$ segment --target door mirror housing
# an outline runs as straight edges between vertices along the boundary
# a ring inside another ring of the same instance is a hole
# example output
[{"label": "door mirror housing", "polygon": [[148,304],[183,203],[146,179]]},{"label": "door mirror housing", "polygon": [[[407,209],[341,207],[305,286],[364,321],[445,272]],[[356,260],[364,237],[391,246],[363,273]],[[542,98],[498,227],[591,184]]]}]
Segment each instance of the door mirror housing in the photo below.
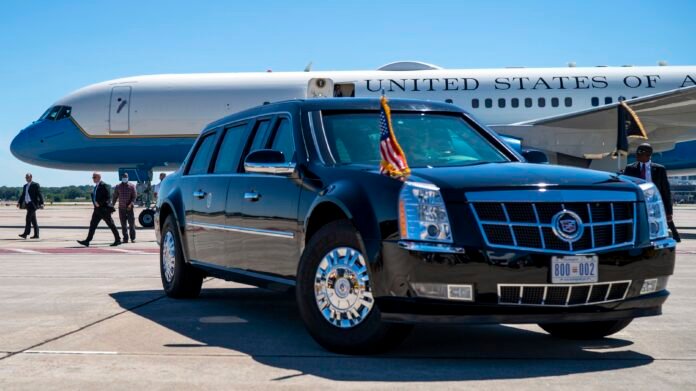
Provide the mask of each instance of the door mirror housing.
[{"label": "door mirror housing", "polygon": [[252,173],[261,173],[277,175],[291,175],[295,170],[295,163],[287,162],[284,155],[281,151],[266,149],[251,151],[244,160],[244,166],[245,172]]},{"label": "door mirror housing", "polygon": [[543,164],[550,164],[547,155],[543,152],[538,150],[530,149],[528,150],[523,150],[522,155],[528,163]]}]

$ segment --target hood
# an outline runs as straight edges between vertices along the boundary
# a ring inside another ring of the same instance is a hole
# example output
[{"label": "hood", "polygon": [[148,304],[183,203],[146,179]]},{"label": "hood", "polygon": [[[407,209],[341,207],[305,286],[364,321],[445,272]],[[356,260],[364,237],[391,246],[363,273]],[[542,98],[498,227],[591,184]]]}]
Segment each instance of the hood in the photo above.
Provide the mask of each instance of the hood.
[{"label": "hood", "polygon": [[461,195],[461,190],[468,191],[524,189],[544,187],[550,190],[555,188],[572,189],[619,190],[636,192],[638,188],[634,183],[615,174],[599,171],[563,166],[525,163],[487,163],[473,166],[438,168],[417,168],[412,170],[411,180],[417,181],[421,179],[431,182],[438,186],[444,194],[455,190]]}]

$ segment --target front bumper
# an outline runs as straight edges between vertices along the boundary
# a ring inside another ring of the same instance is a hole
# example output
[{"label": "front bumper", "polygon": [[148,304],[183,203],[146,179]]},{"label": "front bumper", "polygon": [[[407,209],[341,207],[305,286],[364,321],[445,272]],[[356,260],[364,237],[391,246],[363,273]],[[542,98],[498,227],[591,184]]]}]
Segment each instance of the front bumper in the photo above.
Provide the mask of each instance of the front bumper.
[{"label": "front bumper", "polygon": [[[599,265],[599,282],[631,281],[624,298],[616,301],[569,306],[501,304],[499,300],[499,284],[551,284],[550,270],[551,254],[468,248],[434,248],[409,246],[397,241],[383,241],[382,258],[372,266],[373,293],[384,320],[392,322],[426,323],[526,323],[602,321],[659,315],[669,292],[663,287],[655,293],[641,295],[640,291],[646,279],[673,275],[675,256],[675,242],[671,239],[666,239],[642,248],[634,248],[597,254]],[[473,301],[469,302],[419,297],[412,283],[465,284],[473,285]]]}]

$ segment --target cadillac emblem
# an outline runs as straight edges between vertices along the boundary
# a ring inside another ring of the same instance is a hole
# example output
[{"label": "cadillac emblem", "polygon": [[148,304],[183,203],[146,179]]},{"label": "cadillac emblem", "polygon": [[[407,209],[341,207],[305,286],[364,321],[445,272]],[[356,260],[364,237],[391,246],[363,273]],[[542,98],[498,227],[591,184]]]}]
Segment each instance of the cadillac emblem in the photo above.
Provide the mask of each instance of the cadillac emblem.
[{"label": "cadillac emblem", "polygon": [[555,235],[560,239],[568,243],[572,243],[580,239],[583,235],[584,227],[582,220],[576,213],[564,209],[553,216],[551,223],[551,227]]}]

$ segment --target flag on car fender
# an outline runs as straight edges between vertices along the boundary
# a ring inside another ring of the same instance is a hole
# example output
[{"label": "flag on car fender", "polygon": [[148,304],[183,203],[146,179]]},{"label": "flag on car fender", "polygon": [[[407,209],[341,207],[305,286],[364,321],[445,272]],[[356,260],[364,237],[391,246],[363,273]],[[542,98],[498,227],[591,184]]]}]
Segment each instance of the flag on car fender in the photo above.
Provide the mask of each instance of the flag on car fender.
[{"label": "flag on car fender", "polygon": [[409,174],[410,170],[404,152],[398,143],[393,130],[390,108],[386,97],[382,95],[381,100],[380,123],[380,152],[381,158],[380,169],[380,173],[392,176],[404,176]]}]

